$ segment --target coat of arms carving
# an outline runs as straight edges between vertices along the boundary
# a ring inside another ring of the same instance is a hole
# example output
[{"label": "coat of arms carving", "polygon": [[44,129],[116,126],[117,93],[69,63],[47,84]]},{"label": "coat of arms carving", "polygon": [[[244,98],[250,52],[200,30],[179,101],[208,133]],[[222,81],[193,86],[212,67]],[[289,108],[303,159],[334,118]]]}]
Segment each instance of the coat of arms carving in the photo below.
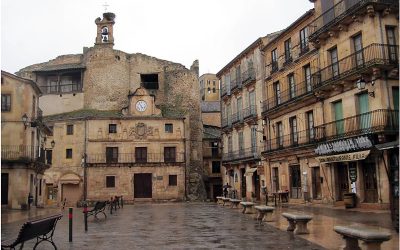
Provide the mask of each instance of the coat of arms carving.
[{"label": "coat of arms carving", "polygon": [[142,123],[137,123],[135,127],[131,127],[129,132],[129,136],[134,136],[136,140],[137,139],[146,139],[148,135],[149,136],[152,136],[153,134],[153,127],[148,127],[146,124]]}]

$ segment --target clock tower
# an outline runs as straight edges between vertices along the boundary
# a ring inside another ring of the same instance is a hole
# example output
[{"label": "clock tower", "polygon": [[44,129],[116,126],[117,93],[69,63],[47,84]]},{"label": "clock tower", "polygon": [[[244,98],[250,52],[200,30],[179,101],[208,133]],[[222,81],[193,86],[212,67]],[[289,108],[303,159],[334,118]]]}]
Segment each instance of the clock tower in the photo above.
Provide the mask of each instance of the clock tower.
[{"label": "clock tower", "polygon": [[161,116],[161,110],[155,107],[154,100],[154,96],[149,95],[149,94],[145,88],[140,87],[132,94],[128,94],[129,101],[128,114],[132,116]]},{"label": "clock tower", "polygon": [[110,12],[106,12],[108,13],[103,13],[103,18],[102,20],[99,16],[95,21],[95,22],[97,26],[97,34],[95,44],[95,46],[108,46],[112,48],[114,44],[113,29],[115,14]]}]

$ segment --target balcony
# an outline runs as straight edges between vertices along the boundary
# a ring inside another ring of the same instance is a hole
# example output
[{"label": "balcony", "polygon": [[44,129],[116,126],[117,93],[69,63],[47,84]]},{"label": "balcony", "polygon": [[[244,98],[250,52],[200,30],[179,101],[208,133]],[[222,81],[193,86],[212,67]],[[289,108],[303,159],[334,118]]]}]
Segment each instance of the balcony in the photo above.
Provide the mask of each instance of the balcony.
[{"label": "balcony", "polygon": [[251,148],[247,148],[234,151],[226,153],[224,153],[222,157],[222,161],[227,163],[228,162],[237,162],[237,163],[241,162],[258,160],[260,159],[260,155],[258,154],[257,149],[256,147],[249,147]]},{"label": "balcony", "polygon": [[50,163],[46,163],[45,150],[42,148],[36,146],[14,145],[1,145],[1,162],[8,162],[28,164],[32,164],[32,166],[36,171],[41,172],[45,169],[50,167]]},{"label": "balcony", "polygon": [[236,78],[238,79],[232,79],[231,82],[231,92],[234,92],[240,90],[242,87],[242,83],[240,79],[241,78]]},{"label": "balcony", "polygon": [[69,84],[63,83],[62,84],[58,84],[47,86],[40,86],[41,91],[45,94],[55,94],[72,93],[81,92],[82,90],[82,84],[80,83],[73,83]]},{"label": "balcony", "polygon": [[290,148],[315,144],[318,138],[318,134],[316,130],[314,129],[307,129],[309,130],[298,131],[294,133],[285,135],[271,139],[267,140],[264,145],[264,148],[263,153],[267,154],[274,151]]},{"label": "balcony", "polygon": [[122,153],[112,156],[116,157],[107,157],[105,153],[101,154],[88,154],[86,163],[90,165],[126,165],[131,166],[129,165],[139,166],[149,164],[171,163],[173,164],[180,163],[184,163],[185,157],[184,152],[176,153],[175,157],[169,157],[171,156],[165,157],[163,153],[147,153],[147,157],[143,157],[137,158],[134,153]]},{"label": "balcony", "polygon": [[232,121],[230,117],[224,117],[226,118],[222,118],[221,121],[221,126],[223,131],[227,131],[231,129],[232,129]]},{"label": "balcony", "polygon": [[293,106],[300,106],[298,105],[304,106],[305,102],[304,101],[298,102],[306,97],[312,97],[313,89],[310,80],[308,84],[304,81],[294,85],[294,88],[285,90],[280,93],[280,98],[273,96],[262,102],[262,109],[263,115],[270,115],[270,113],[275,112],[280,110],[280,108],[285,109],[285,112],[290,112],[288,105],[289,103],[293,103]]},{"label": "balcony", "polygon": [[[316,18],[309,26],[310,35],[309,40],[313,42],[319,39],[325,39],[329,37],[329,33],[333,31],[335,32],[343,29],[357,18],[357,15],[361,15],[366,12],[370,15],[374,15],[374,12],[383,10],[387,8],[391,5],[397,5],[397,7],[392,8],[395,12],[396,8],[398,12],[398,1],[398,0],[342,0]],[[366,11],[363,9],[366,8]]]},{"label": "balcony", "polygon": [[256,105],[250,105],[250,106],[244,109],[243,110],[243,115],[244,121],[248,122],[249,121],[253,121],[251,120],[257,119],[257,112]]},{"label": "balcony", "polygon": [[241,125],[243,122],[243,116],[242,111],[240,111],[238,112],[233,114],[232,117],[232,125],[235,126]]},{"label": "balcony", "polygon": [[358,136],[368,134],[381,133],[385,133],[389,134],[391,133],[398,134],[399,120],[399,110],[378,109],[376,110],[361,114],[331,122],[315,127],[315,129],[321,139],[325,140],[334,140],[343,138],[347,137]]},{"label": "balcony", "polygon": [[336,82],[340,80],[353,80],[358,79],[360,74],[365,73],[370,70],[372,74],[372,67],[391,68],[398,67],[398,58],[399,48],[397,45],[371,44],[361,50],[350,55],[318,71],[312,75],[313,87],[316,89],[329,85],[333,82]]},{"label": "balcony", "polygon": [[243,86],[246,86],[255,82],[256,78],[255,71],[253,67],[251,67],[246,70],[246,71],[243,72],[242,77],[242,82]]}]

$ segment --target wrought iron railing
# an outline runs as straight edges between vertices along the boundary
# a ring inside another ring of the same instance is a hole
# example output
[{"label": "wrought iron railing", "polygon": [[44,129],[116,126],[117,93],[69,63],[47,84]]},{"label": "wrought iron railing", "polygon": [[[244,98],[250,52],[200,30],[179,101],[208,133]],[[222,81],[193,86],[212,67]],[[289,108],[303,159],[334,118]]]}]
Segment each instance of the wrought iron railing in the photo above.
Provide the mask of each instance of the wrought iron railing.
[{"label": "wrought iron railing", "polygon": [[273,138],[265,141],[264,146],[264,152],[274,151],[277,150],[287,148],[295,147],[312,143],[315,143],[318,138],[319,140],[317,131],[313,128],[305,130],[294,132],[295,133],[288,134],[278,137]]},{"label": "wrought iron railing", "polygon": [[242,77],[242,84],[245,85],[249,84],[256,80],[256,76],[255,71],[253,67],[248,68],[246,71],[243,72]]},{"label": "wrought iron railing", "polygon": [[1,155],[2,161],[6,160],[13,161],[21,161],[32,162],[36,161],[45,163],[44,150],[37,146],[15,145],[2,145],[1,148]]},{"label": "wrought iron railing", "polygon": [[243,122],[243,116],[242,111],[238,111],[238,112],[232,114],[232,124],[240,123]]},{"label": "wrought iron railing", "polygon": [[394,4],[398,4],[398,0],[342,0],[313,20],[309,26],[310,35],[308,39],[312,40],[318,37],[322,33],[330,29],[329,28],[337,23],[347,16],[351,15],[358,10],[370,4],[387,4],[389,5]]},{"label": "wrought iron railing", "polygon": [[257,112],[256,105],[251,105],[249,106],[244,109],[243,110],[243,118],[245,119],[249,118],[253,118],[257,117]]},{"label": "wrought iron railing", "polygon": [[280,94],[280,98],[279,98],[275,95],[262,102],[262,111],[265,112],[279,106],[281,106],[292,100],[297,100],[307,94],[312,93],[313,87],[312,89],[311,78],[308,82],[304,81],[298,84],[295,84],[293,88],[290,88],[281,92]]},{"label": "wrought iron railing", "polygon": [[330,83],[337,80],[342,79],[360,71],[368,67],[379,65],[394,65],[398,66],[398,53],[399,47],[396,45],[376,44],[367,45],[368,46],[342,59],[337,62],[333,63],[326,67],[318,71],[312,75],[313,84],[315,88],[321,87]]},{"label": "wrought iron railing", "polygon": [[376,110],[331,122],[315,127],[316,130],[319,131],[319,136],[325,140],[330,140],[337,139],[349,136],[354,136],[368,134],[378,132],[398,132],[399,122],[399,110],[378,109]]},{"label": "wrought iron railing", "polygon": [[257,151],[257,147],[252,147],[248,148],[245,148],[238,150],[226,153],[223,154],[222,159],[222,160],[226,162],[229,161],[237,161],[247,159],[259,159],[260,157],[259,153]]},{"label": "wrought iron railing", "polygon": [[232,79],[231,82],[231,89],[232,91],[236,89],[240,89],[242,86],[241,79],[239,78],[235,78],[237,79]]},{"label": "wrought iron railing", "polygon": [[41,91],[44,93],[50,94],[53,93],[65,93],[78,92],[82,91],[82,84],[80,83],[72,83],[70,84],[59,84],[51,86],[40,86]]},{"label": "wrought iron railing", "polygon": [[114,164],[119,163],[124,164],[128,164],[157,163],[184,163],[184,152],[176,152],[175,157],[168,155],[163,154],[165,153],[147,153],[147,157],[139,156],[141,157],[136,157],[135,153],[119,153],[114,157],[105,155],[105,153],[101,154],[88,154],[87,159],[87,164]]}]

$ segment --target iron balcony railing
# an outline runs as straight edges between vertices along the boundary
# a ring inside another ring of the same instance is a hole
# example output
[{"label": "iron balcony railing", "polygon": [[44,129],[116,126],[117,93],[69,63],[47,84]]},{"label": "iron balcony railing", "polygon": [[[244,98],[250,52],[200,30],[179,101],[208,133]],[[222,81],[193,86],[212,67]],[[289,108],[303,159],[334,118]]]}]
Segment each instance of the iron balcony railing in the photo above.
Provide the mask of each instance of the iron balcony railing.
[{"label": "iron balcony railing", "polygon": [[222,157],[222,160],[225,162],[234,161],[258,159],[261,157],[257,151],[257,147],[251,147],[249,148],[245,148],[230,152],[224,153]]},{"label": "iron balcony railing", "polygon": [[243,110],[243,117],[244,119],[251,118],[256,118],[257,116],[257,112],[256,105],[251,105],[249,106],[244,109]]},{"label": "iron balcony railing", "polygon": [[312,40],[316,39],[320,34],[329,30],[333,26],[338,23],[346,17],[351,15],[358,11],[359,9],[363,8],[368,5],[373,4],[383,4],[387,5],[398,4],[398,0],[342,0],[313,20],[309,26],[310,35],[308,39]]},{"label": "iron balcony railing", "polygon": [[242,111],[238,111],[240,112],[233,113],[232,116],[232,124],[241,123],[243,122],[243,116]]},{"label": "iron balcony railing", "polygon": [[312,85],[311,78],[310,80],[301,82],[301,83],[293,85],[293,87],[288,87],[290,88],[281,92],[280,91],[280,96],[276,96],[276,94],[273,96],[262,102],[262,111],[265,112],[275,108],[283,105],[292,100],[297,100],[302,97],[308,94],[312,93],[313,87],[312,89]]},{"label": "iron balcony railing", "polygon": [[221,91],[221,97],[223,97],[227,95],[230,96],[230,86],[225,84],[225,85],[222,86]]},{"label": "iron balcony railing", "polygon": [[101,154],[89,154],[87,157],[87,164],[115,164],[119,163],[124,164],[132,164],[155,163],[184,163],[184,152],[176,152],[175,156],[162,153],[147,153],[147,157],[142,156],[138,157],[133,153],[121,153],[111,156],[107,156],[105,153]]},{"label": "iron balcony railing", "polygon": [[396,45],[376,44],[367,45],[368,46],[320,70],[313,74],[312,77],[314,88],[318,88],[329,84],[333,81],[343,79],[360,71],[372,66],[383,65],[393,65],[398,67],[398,53],[399,47]]},{"label": "iron balcony railing", "polygon": [[246,71],[243,72],[242,77],[242,84],[245,85],[249,84],[256,80],[256,76],[255,71],[253,67],[248,68]]},{"label": "iron balcony railing", "polygon": [[297,131],[293,133],[284,135],[270,139],[265,141],[264,148],[264,152],[268,152],[286,148],[296,147],[299,146],[314,143],[319,139],[317,131],[313,128],[301,131]]},{"label": "iron balcony railing", "polygon": [[55,93],[65,93],[78,92],[82,91],[82,84],[80,83],[72,83],[70,84],[60,84],[49,86],[40,86],[41,91],[44,93],[50,94]]},{"label": "iron balcony railing", "polygon": [[241,89],[242,87],[241,79],[239,78],[235,78],[237,79],[232,79],[231,82],[231,91],[235,90],[236,89]]},{"label": "iron balcony railing", "polygon": [[355,136],[374,133],[379,132],[398,133],[399,121],[399,110],[378,109],[376,110],[361,114],[331,122],[315,127],[316,131],[318,131],[320,137],[326,140],[332,140],[350,136]]},{"label": "iron balcony railing", "polygon": [[43,149],[37,146],[15,145],[2,145],[1,148],[1,155],[2,161],[12,161],[33,162],[38,162],[45,163],[45,153]]}]

